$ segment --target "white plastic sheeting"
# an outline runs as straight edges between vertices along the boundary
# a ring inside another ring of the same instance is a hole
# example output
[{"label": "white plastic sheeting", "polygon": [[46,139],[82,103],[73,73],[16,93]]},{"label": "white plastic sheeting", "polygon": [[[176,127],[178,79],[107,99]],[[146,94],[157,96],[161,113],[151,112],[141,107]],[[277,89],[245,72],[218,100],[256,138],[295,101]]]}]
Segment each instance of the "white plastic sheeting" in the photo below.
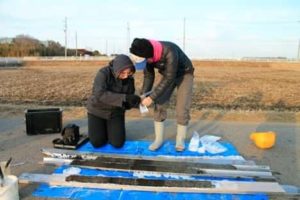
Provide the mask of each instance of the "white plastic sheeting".
[{"label": "white plastic sheeting", "polygon": [[18,67],[23,65],[23,60],[20,58],[12,58],[0,57],[0,67]]}]

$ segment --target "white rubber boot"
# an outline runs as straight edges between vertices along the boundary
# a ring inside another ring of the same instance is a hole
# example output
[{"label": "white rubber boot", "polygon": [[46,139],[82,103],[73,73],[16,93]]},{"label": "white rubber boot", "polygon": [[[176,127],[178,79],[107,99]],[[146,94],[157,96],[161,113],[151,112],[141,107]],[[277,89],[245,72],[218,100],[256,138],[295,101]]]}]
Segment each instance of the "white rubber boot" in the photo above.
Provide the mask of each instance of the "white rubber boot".
[{"label": "white rubber boot", "polygon": [[185,140],[187,132],[187,126],[182,125],[178,124],[177,127],[176,143],[176,147],[175,145],[176,151],[183,151],[185,148]]},{"label": "white rubber boot", "polygon": [[164,132],[164,122],[160,122],[154,121],[155,137],[155,139],[153,143],[149,146],[149,150],[154,151],[155,151],[159,148],[160,148],[163,142]]}]

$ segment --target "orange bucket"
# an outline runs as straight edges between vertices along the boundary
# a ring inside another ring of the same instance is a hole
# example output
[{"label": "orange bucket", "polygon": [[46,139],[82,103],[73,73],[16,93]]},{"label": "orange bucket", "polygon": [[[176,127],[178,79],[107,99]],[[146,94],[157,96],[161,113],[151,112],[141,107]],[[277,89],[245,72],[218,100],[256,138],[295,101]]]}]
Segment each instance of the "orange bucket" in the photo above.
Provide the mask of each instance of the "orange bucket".
[{"label": "orange bucket", "polygon": [[268,131],[270,132],[254,132],[250,135],[250,139],[254,142],[256,146],[262,149],[265,149],[273,147],[276,141],[276,134],[274,132]]}]

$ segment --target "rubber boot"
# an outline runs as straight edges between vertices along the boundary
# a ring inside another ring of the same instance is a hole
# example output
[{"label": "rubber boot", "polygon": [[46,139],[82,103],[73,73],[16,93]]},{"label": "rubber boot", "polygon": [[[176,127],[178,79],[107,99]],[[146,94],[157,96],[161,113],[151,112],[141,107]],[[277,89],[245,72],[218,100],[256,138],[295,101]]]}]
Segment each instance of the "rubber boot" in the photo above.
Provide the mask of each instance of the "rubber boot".
[{"label": "rubber boot", "polygon": [[185,148],[185,140],[187,132],[187,126],[182,125],[178,124],[177,127],[176,143],[176,147],[175,145],[176,151],[183,151]]},{"label": "rubber boot", "polygon": [[163,142],[164,132],[164,122],[160,122],[154,121],[155,137],[155,139],[153,143],[149,146],[149,150],[154,151],[155,151],[159,148],[160,148]]}]

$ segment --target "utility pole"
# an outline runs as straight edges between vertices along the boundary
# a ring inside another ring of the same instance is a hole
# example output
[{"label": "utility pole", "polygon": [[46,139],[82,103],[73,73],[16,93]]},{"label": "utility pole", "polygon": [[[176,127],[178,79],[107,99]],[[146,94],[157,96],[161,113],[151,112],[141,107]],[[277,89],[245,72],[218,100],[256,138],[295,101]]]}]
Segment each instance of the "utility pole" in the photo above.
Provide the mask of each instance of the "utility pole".
[{"label": "utility pole", "polygon": [[185,31],[186,27],[186,20],[184,17],[183,22],[183,51],[185,51],[185,46],[186,34],[185,36],[186,32],[185,34],[186,30]]},{"label": "utility pole", "polygon": [[77,43],[77,30],[75,33],[75,43],[76,47],[75,54],[77,58],[77,52],[78,54],[77,48],[78,50]]},{"label": "utility pole", "polygon": [[106,40],[105,47],[106,51],[105,49],[106,52],[107,57],[108,55],[108,40]]},{"label": "utility pole", "polygon": [[113,44],[113,49],[112,54],[116,55],[114,54],[116,54],[115,42]]},{"label": "utility pole", "polygon": [[65,38],[65,57],[67,57],[67,17],[65,17],[65,24],[64,28]]},{"label": "utility pole", "polygon": [[[299,38],[298,51],[297,60],[300,61],[300,40]],[[296,21],[299,23],[300,23],[300,20]]]},{"label": "utility pole", "polygon": [[130,25],[128,21],[127,23],[127,51],[129,54],[130,42]]},{"label": "utility pole", "polygon": [[300,61],[300,40],[299,38],[298,51],[298,61]]}]

